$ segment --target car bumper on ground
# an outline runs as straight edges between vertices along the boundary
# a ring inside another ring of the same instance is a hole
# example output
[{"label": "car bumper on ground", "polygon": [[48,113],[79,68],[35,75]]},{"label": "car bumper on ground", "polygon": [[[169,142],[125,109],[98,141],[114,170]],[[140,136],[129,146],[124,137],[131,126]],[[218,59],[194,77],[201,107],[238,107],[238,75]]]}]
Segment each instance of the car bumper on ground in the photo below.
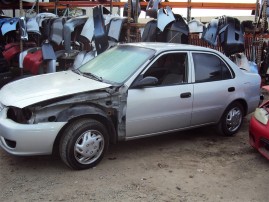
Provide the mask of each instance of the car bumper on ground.
[{"label": "car bumper on ground", "polygon": [[256,149],[265,157],[269,160],[269,124],[263,125],[265,124],[260,123],[254,116],[252,116],[250,121],[249,128],[249,141],[250,145]]},{"label": "car bumper on ground", "polygon": [[6,119],[6,109],[3,109],[0,115],[0,147],[6,151],[11,154],[20,156],[35,155],[42,155],[51,154],[52,152],[54,140],[61,129],[67,122],[54,122],[34,124],[20,124],[13,121],[9,119]]}]

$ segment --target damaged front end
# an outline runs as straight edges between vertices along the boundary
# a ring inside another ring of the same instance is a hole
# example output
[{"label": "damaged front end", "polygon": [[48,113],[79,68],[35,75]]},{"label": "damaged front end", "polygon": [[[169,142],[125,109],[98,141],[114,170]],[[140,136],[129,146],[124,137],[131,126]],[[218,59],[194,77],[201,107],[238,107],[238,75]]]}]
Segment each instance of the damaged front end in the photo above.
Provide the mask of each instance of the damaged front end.
[{"label": "damaged front end", "polygon": [[22,107],[14,106],[6,106],[1,103],[0,106],[0,146],[9,153],[16,155],[39,155],[50,154],[53,152],[54,148],[68,124],[81,118],[93,118],[103,123],[108,129],[111,143],[115,143],[119,140],[125,138],[125,121],[126,95],[122,87],[111,86],[103,89],[69,95],[50,99]]}]

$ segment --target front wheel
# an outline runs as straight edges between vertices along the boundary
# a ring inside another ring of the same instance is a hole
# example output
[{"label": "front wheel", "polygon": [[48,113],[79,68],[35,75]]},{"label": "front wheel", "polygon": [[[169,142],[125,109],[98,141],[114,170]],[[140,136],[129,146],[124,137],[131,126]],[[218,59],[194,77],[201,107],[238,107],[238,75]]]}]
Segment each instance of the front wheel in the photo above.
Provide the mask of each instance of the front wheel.
[{"label": "front wheel", "polygon": [[230,105],[227,108],[222,116],[222,117],[218,125],[219,132],[227,136],[231,136],[238,132],[242,124],[243,120],[243,115],[244,113],[242,105],[239,102],[235,102]]},{"label": "front wheel", "polygon": [[74,122],[69,125],[65,130],[60,142],[59,151],[61,158],[65,164],[72,168],[77,170],[86,169],[96,166],[102,159],[106,150],[107,150],[109,142],[108,139],[108,133],[106,128],[103,124],[98,121],[91,119],[82,119]]}]

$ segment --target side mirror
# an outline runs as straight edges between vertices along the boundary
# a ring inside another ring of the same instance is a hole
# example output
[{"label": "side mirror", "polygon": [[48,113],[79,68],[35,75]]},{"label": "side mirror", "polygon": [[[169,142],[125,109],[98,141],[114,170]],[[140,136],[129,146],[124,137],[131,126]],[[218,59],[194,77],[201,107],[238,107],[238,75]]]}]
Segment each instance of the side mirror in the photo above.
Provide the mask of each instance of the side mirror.
[{"label": "side mirror", "polygon": [[142,80],[135,81],[135,83],[131,86],[137,88],[142,88],[142,87],[154,85],[158,83],[158,79],[156,77],[148,76],[147,77],[140,79]]}]

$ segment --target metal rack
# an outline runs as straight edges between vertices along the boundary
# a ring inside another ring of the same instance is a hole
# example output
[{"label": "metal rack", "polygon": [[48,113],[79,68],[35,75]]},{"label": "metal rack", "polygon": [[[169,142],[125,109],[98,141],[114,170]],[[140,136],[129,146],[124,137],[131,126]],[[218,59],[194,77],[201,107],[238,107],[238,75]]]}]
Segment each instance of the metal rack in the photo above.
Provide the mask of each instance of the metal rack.
[{"label": "metal rack", "polygon": [[[255,57],[259,67],[261,63],[262,52],[262,48],[264,39],[267,35],[265,32],[265,26],[267,21],[266,14],[266,9],[267,5],[262,7],[264,8],[259,14],[260,7],[259,0],[255,3],[230,3],[222,2],[224,3],[212,2],[193,2],[190,0],[185,0],[185,2],[166,2],[164,1],[159,4],[159,8],[168,6],[172,8],[187,8],[188,19],[190,19],[192,9],[223,9],[246,10],[255,10],[256,15],[255,19],[257,26],[260,24],[260,32],[256,34],[256,30],[253,31],[253,43],[255,43],[256,51]],[[80,1],[76,0],[70,1],[58,0],[54,0],[54,2],[39,2],[42,0],[39,0],[36,8],[37,10],[46,9],[56,10],[57,9],[65,9],[67,6],[72,7],[93,7],[101,4],[104,6],[112,8],[123,8],[127,1],[121,2],[110,0],[90,0]],[[131,35],[138,35],[135,31],[131,34],[131,30],[137,30],[141,27],[143,27],[143,24],[139,24],[136,20],[131,21],[131,6],[132,0],[127,0],[128,4],[128,20],[125,26],[128,42],[130,42]],[[20,0],[20,4],[16,3],[12,3],[7,5],[0,4],[1,9],[28,9],[32,7],[34,3],[27,2]],[[146,9],[148,2],[144,1],[139,3],[142,9]],[[267,4],[267,1],[262,1],[266,4]],[[138,15],[133,18],[137,19]],[[254,59],[254,55],[253,57],[250,59]]]},{"label": "metal rack", "polygon": [[[207,2],[192,2],[188,0],[185,1],[187,2],[162,2],[160,3],[160,7],[164,7],[168,6],[172,8],[187,8],[189,7],[193,9],[225,9],[246,10],[255,10],[257,4],[253,3],[229,3]],[[103,1],[77,1],[75,0],[71,1],[67,1],[61,0],[59,1],[55,0],[55,2],[39,2],[39,8],[54,9],[56,3],[59,9],[66,7],[63,5],[69,4],[70,6],[81,7],[92,7],[97,5],[102,4],[105,6],[109,6],[112,5],[112,7],[124,7],[125,2]],[[19,9],[19,7],[18,3],[12,3],[7,5],[3,4],[0,4],[1,9]],[[31,7],[33,3],[27,2],[23,2],[23,8],[29,8]],[[147,6],[148,2],[140,2],[141,7],[143,8]]]}]

